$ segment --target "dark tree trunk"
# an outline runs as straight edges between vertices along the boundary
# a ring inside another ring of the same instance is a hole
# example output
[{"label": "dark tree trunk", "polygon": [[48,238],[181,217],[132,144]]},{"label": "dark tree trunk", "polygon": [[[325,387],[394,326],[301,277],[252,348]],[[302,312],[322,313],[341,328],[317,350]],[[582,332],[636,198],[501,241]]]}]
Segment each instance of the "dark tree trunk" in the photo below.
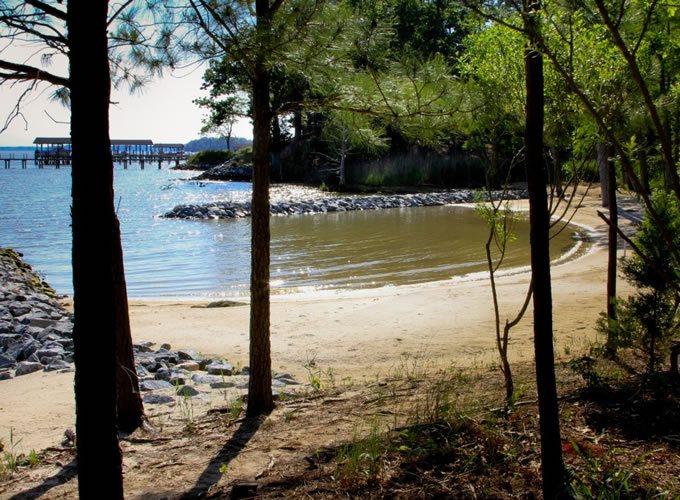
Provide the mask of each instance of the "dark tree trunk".
[{"label": "dark tree trunk", "polygon": [[550,148],[551,161],[552,159],[553,184],[555,188],[555,192],[558,197],[562,197],[564,193],[562,184],[561,169],[561,164],[559,158],[559,153],[556,147],[552,146]]},{"label": "dark tree trunk", "polygon": [[120,237],[120,226],[117,218],[114,214],[113,226],[114,236],[112,258],[117,330],[116,334],[117,378],[117,419],[119,431],[132,432],[143,424],[144,410],[140,392],[135,363],[131,334],[125,275],[123,261],[123,255]]},{"label": "dark tree trunk", "polygon": [[615,305],[617,282],[617,230],[618,222],[616,188],[616,171],[614,162],[609,159],[607,176],[608,178],[608,205],[609,209],[608,250],[607,291],[607,315],[609,323],[608,332],[607,351],[612,355],[615,349],[612,327],[617,318]]},{"label": "dark tree trunk", "polygon": [[113,165],[110,147],[108,120],[108,108],[110,97],[110,79],[108,61],[107,18],[107,2],[78,2],[71,0],[68,4],[67,24],[70,50],[71,118],[71,134],[73,146],[72,181],[73,276],[75,317],[74,326],[76,424],[79,491],[81,498],[99,498],[105,491],[107,498],[123,498],[122,465],[116,425],[116,344],[117,322],[113,249],[116,241],[115,218],[113,199]]},{"label": "dark tree trunk", "polygon": [[531,47],[535,44],[538,27],[531,13],[539,8],[538,4],[532,3],[525,6],[525,27],[530,36],[531,46],[525,50],[526,100],[525,148],[530,210],[530,232],[532,277],[534,289],[533,297],[534,339],[541,445],[543,495],[547,500],[564,495],[565,478],[561,447],[560,429],[554,365],[552,322],[552,306],[549,243],[549,214],[546,191],[547,187],[546,173],[543,161],[544,94],[542,55]]},{"label": "dark tree trunk", "polygon": [[601,193],[602,207],[608,207],[609,199],[609,189],[608,174],[609,170],[608,149],[606,144],[598,142],[596,145],[597,159],[599,173],[600,179]]},{"label": "dark tree trunk", "polygon": [[[250,417],[272,412],[274,406],[271,388],[270,315],[269,267],[270,263],[270,219],[269,186],[270,164],[270,136],[271,116],[269,90],[270,84],[270,75],[261,60],[256,62],[255,75],[253,83],[253,104],[254,122],[253,165],[251,260],[250,349],[249,357],[250,367],[247,413]],[[258,32],[266,34],[270,28],[270,17],[268,0],[257,0],[256,4],[257,14]]]}]

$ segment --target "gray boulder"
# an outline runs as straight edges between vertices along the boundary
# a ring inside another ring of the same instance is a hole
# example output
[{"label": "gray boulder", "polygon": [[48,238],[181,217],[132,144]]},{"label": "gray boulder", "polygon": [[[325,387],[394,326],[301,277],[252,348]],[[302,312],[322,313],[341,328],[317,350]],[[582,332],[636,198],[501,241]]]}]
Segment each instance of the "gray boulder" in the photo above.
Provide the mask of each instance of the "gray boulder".
[{"label": "gray boulder", "polygon": [[213,363],[207,366],[207,370],[209,375],[223,375],[227,376],[232,375],[234,369],[233,365],[230,364],[225,361],[218,361],[220,362]]},{"label": "gray boulder", "polygon": [[161,380],[145,380],[140,383],[140,391],[146,391],[157,390],[173,388],[173,385],[167,381]]},{"label": "gray boulder", "polygon": [[144,395],[143,402],[145,404],[160,404],[173,403],[174,399],[172,396],[155,394]]},{"label": "gray boulder", "polygon": [[221,376],[209,375],[198,373],[194,373],[191,377],[193,383],[197,385],[206,384],[220,383],[224,380]]},{"label": "gray boulder", "polygon": [[21,361],[17,366],[15,372],[16,377],[32,373],[38,371],[42,370],[44,367],[40,362]]},{"label": "gray boulder", "polygon": [[48,364],[44,369],[46,372],[63,370],[65,371],[69,371],[73,370],[73,366],[65,361],[60,359],[55,359]]},{"label": "gray boulder", "polygon": [[191,397],[196,396],[200,394],[200,392],[192,386],[185,385],[180,387],[179,387],[176,392],[177,396],[187,397]]}]

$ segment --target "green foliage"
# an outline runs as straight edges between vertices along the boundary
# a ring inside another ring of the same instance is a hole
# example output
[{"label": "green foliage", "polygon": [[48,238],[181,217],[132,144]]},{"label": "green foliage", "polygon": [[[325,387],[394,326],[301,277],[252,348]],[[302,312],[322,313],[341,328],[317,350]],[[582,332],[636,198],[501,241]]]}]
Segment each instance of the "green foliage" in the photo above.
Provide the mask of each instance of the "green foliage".
[{"label": "green foliage", "polygon": [[570,497],[577,499],[589,499],[608,500],[629,499],[638,498],[637,494],[631,488],[630,481],[635,473],[635,467],[645,460],[647,453],[640,456],[631,464],[630,469],[612,469],[608,467],[604,467],[602,463],[587,450],[583,451],[573,439],[571,443],[574,449],[585,465],[584,469],[579,470],[585,474],[572,477],[570,484]]},{"label": "green foliage", "polygon": [[[226,143],[223,137],[204,137],[190,141],[185,144],[185,151],[190,152],[196,152],[209,149],[218,150],[226,149]],[[231,137],[231,148],[235,151],[245,147],[252,145],[252,140],[238,137]]]},{"label": "green foliage", "polygon": [[600,389],[605,387],[609,384],[606,379],[596,368],[597,361],[593,358],[588,356],[584,356],[573,360],[570,363],[571,369],[581,376],[589,389]]},{"label": "green foliage", "polygon": [[[186,392],[177,395],[177,405],[179,409],[181,417],[185,424],[184,429],[187,433],[192,433],[196,430],[196,426],[194,418],[194,414],[193,399],[188,392]],[[180,391],[180,386],[177,381],[175,384],[176,391]]]},{"label": "green foliage", "polygon": [[4,469],[9,476],[13,475],[17,469],[24,456],[23,454],[19,454],[16,450],[17,446],[21,443],[21,439],[15,441],[14,437],[13,428],[10,427],[10,432],[9,449],[5,450],[3,445],[1,468]]},{"label": "green foliage", "polygon": [[233,419],[234,418],[238,418],[243,408],[243,399],[239,398],[231,402],[230,407],[230,413]]},{"label": "green foliage", "polygon": [[467,187],[484,185],[484,169],[479,159],[467,156],[454,157],[432,154],[426,155],[398,155],[381,158],[368,163],[354,164],[349,169],[348,177],[352,183],[373,186],[414,186],[431,185],[445,187]]},{"label": "green foliage", "polygon": [[204,150],[190,156],[187,161],[187,165],[205,165],[216,166],[225,162],[234,157],[234,152],[223,150]]},{"label": "green foliage", "polygon": [[324,370],[317,364],[314,353],[307,361],[304,366],[308,373],[309,381],[312,388],[315,392],[321,391],[329,387],[334,388],[336,384],[335,373],[331,366]]},{"label": "green foliage", "polygon": [[38,454],[35,449],[31,449],[29,453],[28,460],[28,465],[33,468],[39,464],[41,460],[40,456]]},{"label": "green foliage", "polygon": [[[631,343],[643,349],[649,356],[649,372],[654,371],[659,351],[663,349],[665,344],[677,331],[676,323],[678,308],[678,288],[680,284],[680,267],[673,257],[671,246],[664,237],[657,223],[648,212],[639,227],[635,243],[645,257],[635,254],[631,257],[622,260],[622,271],[626,278],[637,290],[627,301],[618,303],[619,318],[615,325],[604,325],[612,329],[621,343]],[[680,244],[680,204],[676,198],[658,191],[655,195],[654,208],[665,231],[676,246]]]},{"label": "green foliage", "polygon": [[486,201],[486,196],[481,192],[475,193],[475,211],[486,223],[490,230],[492,236],[492,240],[502,260],[508,244],[516,240],[516,236],[513,231],[515,224],[520,220],[520,215],[511,209],[511,203],[509,200],[504,203],[490,203]]},{"label": "green foliage", "polygon": [[338,449],[336,459],[338,463],[337,474],[339,478],[350,481],[355,481],[361,479],[376,479],[382,465],[382,460],[387,444],[378,418],[374,418],[371,423],[370,431],[366,438],[359,438],[356,433],[353,442]]}]

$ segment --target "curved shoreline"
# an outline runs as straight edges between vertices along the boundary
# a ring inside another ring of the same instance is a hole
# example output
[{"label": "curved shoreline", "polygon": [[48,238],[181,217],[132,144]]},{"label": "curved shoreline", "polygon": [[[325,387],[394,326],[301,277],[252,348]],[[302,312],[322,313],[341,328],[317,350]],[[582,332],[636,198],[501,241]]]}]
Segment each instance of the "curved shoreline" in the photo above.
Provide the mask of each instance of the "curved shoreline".
[{"label": "curved shoreline", "polygon": [[[371,381],[417,363],[444,368],[474,366],[496,369],[497,361],[494,340],[494,318],[490,291],[486,279],[462,282],[452,281],[376,289],[311,294],[307,297],[276,295],[271,299],[271,344],[273,369],[291,374],[303,382],[309,378],[305,365],[312,359],[323,371],[332,368],[337,381]],[[596,214],[601,204],[596,192],[591,192],[573,221],[592,229],[593,248],[584,256],[552,268],[555,352],[559,362],[586,351],[596,337],[595,322],[606,306],[607,227]],[[196,300],[129,300],[133,342],[168,342],[176,349],[194,349],[208,356],[226,357],[233,363],[248,363],[249,307],[196,308]],[[22,442],[23,451],[54,445],[74,419],[72,373],[43,375],[38,371],[3,385],[3,420],[0,424],[0,438],[7,440],[11,427]],[[502,321],[514,315],[522,305],[530,279],[529,271],[497,279]],[[533,360],[533,335],[530,309],[511,334],[510,362],[527,362]],[[620,209],[624,212],[640,207],[633,199],[621,197]],[[618,291],[624,297],[631,289],[622,279]],[[528,209],[527,201],[513,202],[515,209]],[[630,221],[621,217],[621,225],[630,227]],[[619,257],[627,251],[621,247]]]}]

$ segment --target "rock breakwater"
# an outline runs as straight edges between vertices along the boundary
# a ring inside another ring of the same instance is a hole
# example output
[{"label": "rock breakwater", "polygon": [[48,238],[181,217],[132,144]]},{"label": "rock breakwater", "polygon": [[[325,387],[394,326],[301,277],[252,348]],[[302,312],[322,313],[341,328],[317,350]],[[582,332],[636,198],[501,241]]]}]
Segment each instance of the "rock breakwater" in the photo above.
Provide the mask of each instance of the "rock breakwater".
[{"label": "rock breakwater", "polygon": [[48,285],[21,259],[22,255],[10,249],[0,249],[0,381],[40,370],[51,371],[72,370],[73,354],[73,316],[61,306],[53,289]]},{"label": "rock breakwater", "polygon": [[[62,307],[54,290],[39,277],[28,264],[23,261],[21,254],[11,249],[0,248],[0,380],[6,380],[38,371],[73,371],[73,315]],[[193,350],[172,350],[168,343],[152,350],[153,343],[141,342],[133,345],[140,390],[145,392],[144,402],[148,404],[175,403],[175,398],[164,392],[170,392],[182,397],[194,397],[211,390],[233,388],[242,394],[247,391],[249,369],[231,365],[227,360],[208,358]],[[286,387],[299,384],[289,374],[274,374],[272,382],[272,391],[275,396],[287,391]]]},{"label": "rock breakwater", "polygon": [[[332,197],[310,200],[285,200],[271,203],[269,212],[273,215],[297,215],[341,212],[357,210],[369,210],[434,206],[462,203],[471,203],[476,199],[473,191],[460,190],[436,193],[426,193],[395,195],[380,195],[345,197]],[[201,219],[223,219],[249,217],[251,213],[251,202],[225,201],[199,205],[178,205],[162,216],[168,218]],[[504,194],[507,199],[522,199],[527,197],[527,192],[523,190],[515,190]],[[498,199],[503,195],[502,191],[495,191],[490,194],[494,199]]]}]

